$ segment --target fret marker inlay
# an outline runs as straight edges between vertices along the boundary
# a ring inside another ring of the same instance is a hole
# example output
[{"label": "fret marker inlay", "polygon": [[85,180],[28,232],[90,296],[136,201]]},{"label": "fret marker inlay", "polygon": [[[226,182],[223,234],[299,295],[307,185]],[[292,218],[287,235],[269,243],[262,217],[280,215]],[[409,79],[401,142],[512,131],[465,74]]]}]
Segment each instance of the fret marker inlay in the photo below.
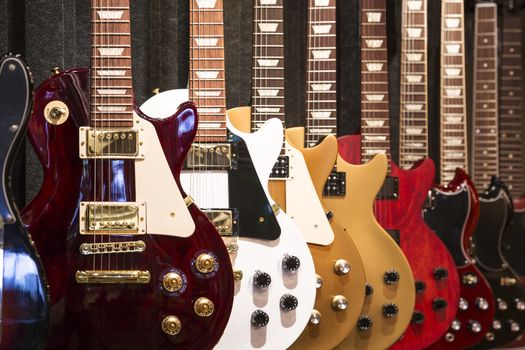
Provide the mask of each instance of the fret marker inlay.
[{"label": "fret marker inlay", "polygon": [[382,63],[367,63],[366,66],[368,71],[373,72],[378,71],[382,71],[383,65]]},{"label": "fret marker inlay", "polygon": [[405,106],[406,110],[411,111],[421,111],[423,107],[423,104],[405,104]]},{"label": "fret marker inlay", "polygon": [[380,12],[368,12],[367,15],[367,21],[371,23],[376,23],[381,21],[381,17],[382,13]]},{"label": "fret marker inlay", "polygon": [[195,40],[197,45],[200,47],[210,47],[217,46],[219,39],[217,38],[196,38]]},{"label": "fret marker inlay", "polygon": [[276,32],[278,27],[278,23],[259,23],[258,25],[261,32]]},{"label": "fret marker inlay", "polygon": [[423,75],[406,75],[406,78],[407,82],[412,83],[418,83],[422,82]]},{"label": "fret marker inlay", "polygon": [[126,89],[97,89],[97,93],[100,95],[125,95],[126,93]]},{"label": "fret marker inlay", "polygon": [[459,68],[446,68],[445,71],[447,76],[450,77],[456,77],[460,75],[461,71],[461,69]]},{"label": "fret marker inlay", "polygon": [[423,56],[423,54],[421,53],[407,53],[406,56],[408,61],[421,61]]},{"label": "fret marker inlay", "polygon": [[315,0],[315,6],[318,7],[327,7],[329,4],[329,0]]},{"label": "fret marker inlay", "polygon": [[408,8],[411,11],[416,11],[421,10],[422,6],[422,1],[420,0],[418,1],[409,1],[407,2]]},{"label": "fret marker inlay", "polygon": [[126,72],[125,70],[103,70],[97,69],[97,74],[100,76],[123,76],[127,73]]},{"label": "fret marker inlay", "polygon": [[312,28],[315,34],[328,34],[330,31],[332,27],[332,25],[328,25],[330,24],[326,25],[312,25]]},{"label": "fret marker inlay", "polygon": [[369,39],[365,41],[367,42],[366,43],[368,48],[378,48],[382,47],[383,41],[384,40],[375,40]]},{"label": "fret marker inlay", "polygon": [[312,52],[314,59],[327,59],[330,57],[331,51],[332,50],[313,50]]},{"label": "fret marker inlay", "polygon": [[268,97],[278,96],[279,90],[277,89],[257,89],[259,96]]},{"label": "fret marker inlay", "polygon": [[331,116],[331,112],[329,111],[315,111],[311,112],[311,116],[316,119],[326,119],[330,117]]},{"label": "fret marker inlay", "polygon": [[278,59],[257,59],[259,66],[264,67],[275,67],[278,65],[279,61]]},{"label": "fret marker inlay", "polygon": [[330,91],[332,84],[311,84],[311,87],[313,91]]},{"label": "fret marker inlay", "polygon": [[460,23],[460,19],[458,18],[448,18],[444,21],[446,21],[446,24],[447,28],[458,28]]},{"label": "fret marker inlay", "polygon": [[447,53],[450,54],[458,54],[460,51],[460,45],[458,44],[447,44],[446,47]]},{"label": "fret marker inlay", "polygon": [[203,79],[215,79],[218,77],[219,73],[219,71],[196,71],[198,78]]},{"label": "fret marker inlay", "polygon": [[96,12],[98,13],[100,19],[112,19],[114,20],[121,19],[124,13],[124,11],[116,10],[110,11],[112,10],[101,10]]},{"label": "fret marker inlay", "polygon": [[407,32],[409,37],[413,38],[417,38],[421,37],[422,32],[422,28],[409,28],[411,27],[407,28]]},{"label": "fret marker inlay", "polygon": [[120,56],[123,54],[124,48],[100,48],[98,49],[101,56]]},{"label": "fret marker inlay", "polygon": [[383,100],[385,96],[384,94],[372,94],[368,95],[367,93],[366,98],[369,101],[383,101]]},{"label": "fret marker inlay", "polygon": [[198,7],[202,9],[209,8],[215,8],[217,0],[196,0],[197,2]]}]

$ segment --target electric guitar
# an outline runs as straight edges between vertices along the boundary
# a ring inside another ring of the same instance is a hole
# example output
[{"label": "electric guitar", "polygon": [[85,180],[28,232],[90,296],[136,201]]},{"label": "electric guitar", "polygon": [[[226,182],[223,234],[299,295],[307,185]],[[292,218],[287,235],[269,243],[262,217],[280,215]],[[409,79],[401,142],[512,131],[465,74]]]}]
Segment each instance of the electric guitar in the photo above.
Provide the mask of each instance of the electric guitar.
[{"label": "electric guitar", "polygon": [[[354,138],[343,136],[338,139],[339,153],[334,171],[330,176],[324,191],[324,200],[327,206],[339,220],[356,245],[362,257],[382,257],[364,265],[367,284],[365,301],[358,323],[336,349],[386,349],[400,338],[410,322],[414,310],[415,296],[414,280],[410,266],[399,246],[385,230],[378,225],[373,213],[373,206],[375,198],[385,179],[387,170],[387,156],[379,153],[362,165],[352,165],[347,162],[361,163],[360,147],[353,142]],[[388,102],[388,83],[386,70],[380,74],[366,69],[367,65],[387,61],[386,28],[386,3],[364,0],[361,3],[361,73],[361,103],[363,119],[388,118],[388,103],[373,103],[381,98]],[[319,101],[336,99],[336,52],[335,47],[331,52],[331,61],[322,63],[327,72],[318,73],[312,72],[309,78],[307,93],[313,97],[309,102],[309,117],[313,117],[310,123],[324,128],[336,125],[336,110],[323,114],[319,119]],[[329,32],[335,35],[335,23]],[[362,153],[363,160],[368,160],[367,154]]]},{"label": "electric guitar", "polygon": [[[337,148],[334,137],[329,137],[319,146],[309,149],[302,149],[304,144],[302,129],[286,130],[286,138],[284,144],[282,139],[274,143],[276,155],[281,154],[271,173],[270,190],[272,198],[276,199],[280,207],[292,217],[306,240],[313,256],[317,278],[317,292],[314,309],[311,313],[310,321],[298,339],[290,348],[295,349],[307,349],[332,348],[340,342],[355,324],[362,306],[364,297],[365,281],[361,259],[355,246],[348,236],[333,218],[329,220],[320,198],[324,183],[335,162]],[[243,107],[229,110],[228,114],[231,121],[239,130],[256,132],[267,123],[276,123],[276,118],[280,119],[279,126],[285,123],[283,42],[282,7],[284,1],[278,0],[271,5],[266,1],[257,0],[254,7],[255,19],[254,27],[252,85],[252,107]],[[310,1],[310,12],[317,6],[317,11],[322,12],[329,24],[335,28],[335,1]],[[326,41],[335,47],[335,37],[319,38]],[[293,140],[300,147],[294,148]]]},{"label": "electric guitar", "polygon": [[[225,241],[231,248],[231,257],[236,276],[234,304],[229,322],[215,349],[231,349],[237,347],[263,349],[284,349],[291,345],[301,333],[309,319],[315,298],[315,273],[313,261],[307,245],[294,223],[272,200],[268,191],[268,177],[281,149],[283,133],[280,121],[272,120],[260,126],[260,130],[251,134],[239,131],[226,117],[226,97],[224,67],[223,4],[221,0],[204,1],[192,0],[190,4],[190,73],[189,98],[197,104],[201,121],[196,141],[187,159],[187,167],[183,175],[184,184],[192,196],[196,196],[208,213],[214,213],[219,220],[235,210],[240,225],[233,233],[222,230]],[[255,32],[261,42],[268,42],[261,36],[267,36],[269,40],[282,41],[282,4],[268,5],[264,2],[255,4]],[[179,101],[182,94],[187,99],[188,91],[173,90],[156,95],[142,107],[142,111],[159,109],[160,115],[172,113],[172,101]],[[258,31],[259,26],[267,30],[274,22],[279,24],[275,31]],[[236,162],[231,168],[223,163],[225,156]],[[215,150],[231,147],[232,152],[219,153]],[[218,220],[219,231],[226,224]],[[278,224],[272,232],[272,220]]]},{"label": "electric guitar", "polygon": [[16,154],[23,140],[32,105],[33,89],[31,73],[25,63],[20,57],[9,54],[2,57],[0,63],[0,242],[2,248],[0,252],[0,266],[2,273],[0,288],[1,323],[0,330],[0,349],[12,350],[39,349],[43,347],[47,336],[49,316],[49,300],[48,291],[41,262],[33,243],[22,223],[11,190],[11,174]]},{"label": "electric guitar", "polygon": [[494,297],[489,284],[470,257],[470,241],[479,217],[479,202],[476,190],[466,171],[468,167],[467,127],[464,42],[464,4],[453,0],[443,0],[441,4],[441,98],[440,102],[441,120],[440,135],[441,183],[446,185],[433,187],[423,213],[427,223],[447,246],[454,259],[461,280],[459,305],[454,319],[445,335],[428,349],[464,349],[479,342],[491,325],[494,315]]},{"label": "electric guitar", "polygon": [[179,182],[180,169],[195,135],[197,126],[197,111],[192,103],[183,103],[171,117],[159,121],[144,115],[134,105],[132,90],[130,19],[129,0],[92,0],[91,69],[74,69],[58,73],[43,83],[35,93],[35,105],[28,131],[29,138],[44,168],[44,184],[38,195],[24,210],[23,218],[40,252],[51,288],[51,331],[47,349],[82,347],[88,349],[112,348],[189,349],[211,349],[219,339],[226,325],[233,302],[233,274],[227,250],[221,238],[208,219],[184,192]]},{"label": "electric guitar", "polygon": [[[430,345],[443,335],[454,318],[459,300],[459,279],[452,257],[443,243],[424,222],[421,213],[424,202],[434,180],[434,164],[428,157],[427,102],[427,76],[426,72],[427,52],[427,4],[425,0],[415,1],[404,0],[402,4],[402,18],[400,122],[400,167],[390,161],[390,172],[375,203],[375,214],[378,221],[399,243],[414,273],[416,293],[415,309],[409,326],[400,340],[393,345],[390,349],[423,349]],[[366,114],[362,116],[362,133],[364,153],[368,159],[378,153],[390,154],[389,128],[387,112],[373,118],[367,118]],[[364,68],[378,77],[386,76],[386,61],[376,62],[365,62]],[[370,101],[370,108],[388,110],[388,101],[383,93],[372,96],[375,101]],[[372,12],[371,17],[378,16]]]},{"label": "electric guitar", "polygon": [[485,334],[485,338],[475,348],[495,348],[511,342],[521,334],[525,325],[525,289],[518,277],[509,266],[502,255],[501,243],[507,232],[512,214],[512,203],[505,185],[495,175],[499,174],[498,99],[498,60],[497,53],[498,41],[497,20],[498,16],[497,4],[490,2],[476,3],[475,12],[473,102],[473,130],[472,177],[477,188],[487,188],[480,196],[480,218],[472,239],[472,256],[492,287],[496,303],[495,314],[491,327]]}]

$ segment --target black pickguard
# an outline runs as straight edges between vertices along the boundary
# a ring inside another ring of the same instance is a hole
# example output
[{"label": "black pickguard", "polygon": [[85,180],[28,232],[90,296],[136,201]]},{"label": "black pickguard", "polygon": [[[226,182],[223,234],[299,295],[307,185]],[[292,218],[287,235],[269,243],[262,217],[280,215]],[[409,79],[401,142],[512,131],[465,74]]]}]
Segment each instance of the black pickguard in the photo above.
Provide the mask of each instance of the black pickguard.
[{"label": "black pickguard", "polygon": [[517,212],[515,211],[508,231],[503,238],[502,246],[502,250],[505,260],[509,263],[513,270],[521,276],[525,276],[525,212]]},{"label": "black pickguard", "polygon": [[269,203],[254,166],[248,149],[243,139],[234,134],[230,134],[230,141],[237,143],[238,161],[237,169],[229,171],[229,193],[230,207],[240,209],[239,218],[239,236],[244,237],[271,240],[279,238],[281,230],[270,203]]},{"label": "black pickguard", "polygon": [[465,224],[468,219],[470,202],[470,195],[468,189],[464,187],[463,189],[455,192],[442,192],[434,188],[431,191],[432,198],[430,207],[424,209],[424,218],[429,227],[434,231],[447,247],[453,258],[456,266],[462,266],[468,263],[462,248],[462,231]]},{"label": "black pickguard", "polygon": [[[513,341],[522,333],[525,326],[525,311],[516,309],[516,301],[525,301],[525,288],[517,276],[508,266],[501,253],[500,241],[506,234],[512,214],[512,203],[503,183],[498,178],[493,178],[489,189],[480,195],[480,218],[472,239],[472,254],[480,270],[487,279],[492,288],[496,301],[495,315],[494,319],[502,323],[499,329],[492,327],[489,332],[493,337],[492,341],[486,338],[474,348],[480,349],[495,348]],[[510,322],[517,322],[520,330],[514,332],[510,331]],[[506,308],[500,307],[505,304]]]}]

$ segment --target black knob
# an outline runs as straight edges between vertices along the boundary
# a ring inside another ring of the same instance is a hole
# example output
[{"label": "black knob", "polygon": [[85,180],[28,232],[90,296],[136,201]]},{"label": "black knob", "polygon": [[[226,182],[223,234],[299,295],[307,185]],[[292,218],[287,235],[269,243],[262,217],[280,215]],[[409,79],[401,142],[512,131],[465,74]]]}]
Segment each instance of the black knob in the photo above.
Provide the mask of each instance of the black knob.
[{"label": "black knob", "polygon": [[280,302],[280,306],[281,310],[286,311],[292,311],[296,309],[298,305],[298,301],[296,297],[290,294],[286,294],[281,297]]},{"label": "black knob", "polygon": [[421,324],[423,323],[425,319],[425,315],[421,311],[417,310],[416,309],[413,313],[411,320],[411,323],[416,324]]},{"label": "black knob", "polygon": [[289,272],[293,272],[297,271],[300,267],[300,260],[298,257],[289,255],[285,255],[282,261],[282,266],[283,270]]},{"label": "black knob", "polygon": [[421,293],[426,289],[426,285],[424,281],[418,280],[417,281],[416,279],[415,284],[416,293]]},{"label": "black knob", "polygon": [[434,310],[439,311],[443,311],[448,305],[447,301],[445,299],[441,298],[437,297],[439,298],[434,298],[434,300],[432,302],[432,306]]},{"label": "black knob", "polygon": [[433,270],[433,275],[435,280],[440,281],[447,279],[448,275],[448,270],[442,267],[438,267]]},{"label": "black knob", "polygon": [[365,288],[365,296],[367,297],[371,296],[374,292],[374,289],[372,285],[368,283],[366,283]]},{"label": "black knob", "polygon": [[399,281],[400,277],[399,273],[395,270],[388,270],[384,275],[384,280],[385,284],[389,285],[393,285],[397,283]]},{"label": "black knob", "polygon": [[372,319],[367,315],[361,315],[357,323],[357,327],[359,331],[366,331],[370,329],[372,327],[373,323]]},{"label": "black knob", "polygon": [[269,322],[269,315],[265,312],[261,310],[257,310],[252,313],[251,318],[251,322],[252,326],[259,328],[267,326]]},{"label": "black knob", "polygon": [[399,309],[397,305],[393,303],[386,303],[388,304],[384,304],[382,309],[383,315],[386,318],[395,318],[399,311]]},{"label": "black knob", "polygon": [[271,278],[269,274],[264,272],[258,271],[254,274],[253,279],[253,285],[258,288],[267,288],[271,283]]}]

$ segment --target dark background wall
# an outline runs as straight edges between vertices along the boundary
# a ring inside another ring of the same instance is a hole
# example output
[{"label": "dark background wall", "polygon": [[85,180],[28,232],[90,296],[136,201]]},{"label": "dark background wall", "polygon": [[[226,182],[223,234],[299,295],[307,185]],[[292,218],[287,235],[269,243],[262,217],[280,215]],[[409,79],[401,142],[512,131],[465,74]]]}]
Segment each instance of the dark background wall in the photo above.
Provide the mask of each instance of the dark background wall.
[{"label": "dark background wall", "polygon": [[[89,65],[90,25],[90,0],[0,0],[0,51],[23,53],[32,69],[36,86],[51,75],[50,71],[53,67],[68,68]],[[131,0],[133,45],[134,87],[137,104],[144,102],[157,87],[163,90],[186,87],[188,68],[188,0]],[[338,43],[339,135],[359,133],[360,96],[359,31],[359,0],[338,0]],[[252,0],[224,0],[226,48],[227,99],[228,108],[250,104]],[[305,88],[306,13],[307,0],[285,0],[286,105],[288,126],[302,125],[304,118]],[[439,153],[439,76],[440,0],[428,0],[429,52],[429,105],[430,155],[437,161]],[[393,156],[397,158],[397,143],[399,107],[399,63],[401,12],[401,0],[388,0],[388,34],[390,78],[391,83],[390,92],[392,126]],[[18,162],[16,189],[20,203],[30,200],[38,191],[41,179],[41,169],[28,143]],[[467,35],[467,67],[471,67],[474,0],[465,0]]]}]

